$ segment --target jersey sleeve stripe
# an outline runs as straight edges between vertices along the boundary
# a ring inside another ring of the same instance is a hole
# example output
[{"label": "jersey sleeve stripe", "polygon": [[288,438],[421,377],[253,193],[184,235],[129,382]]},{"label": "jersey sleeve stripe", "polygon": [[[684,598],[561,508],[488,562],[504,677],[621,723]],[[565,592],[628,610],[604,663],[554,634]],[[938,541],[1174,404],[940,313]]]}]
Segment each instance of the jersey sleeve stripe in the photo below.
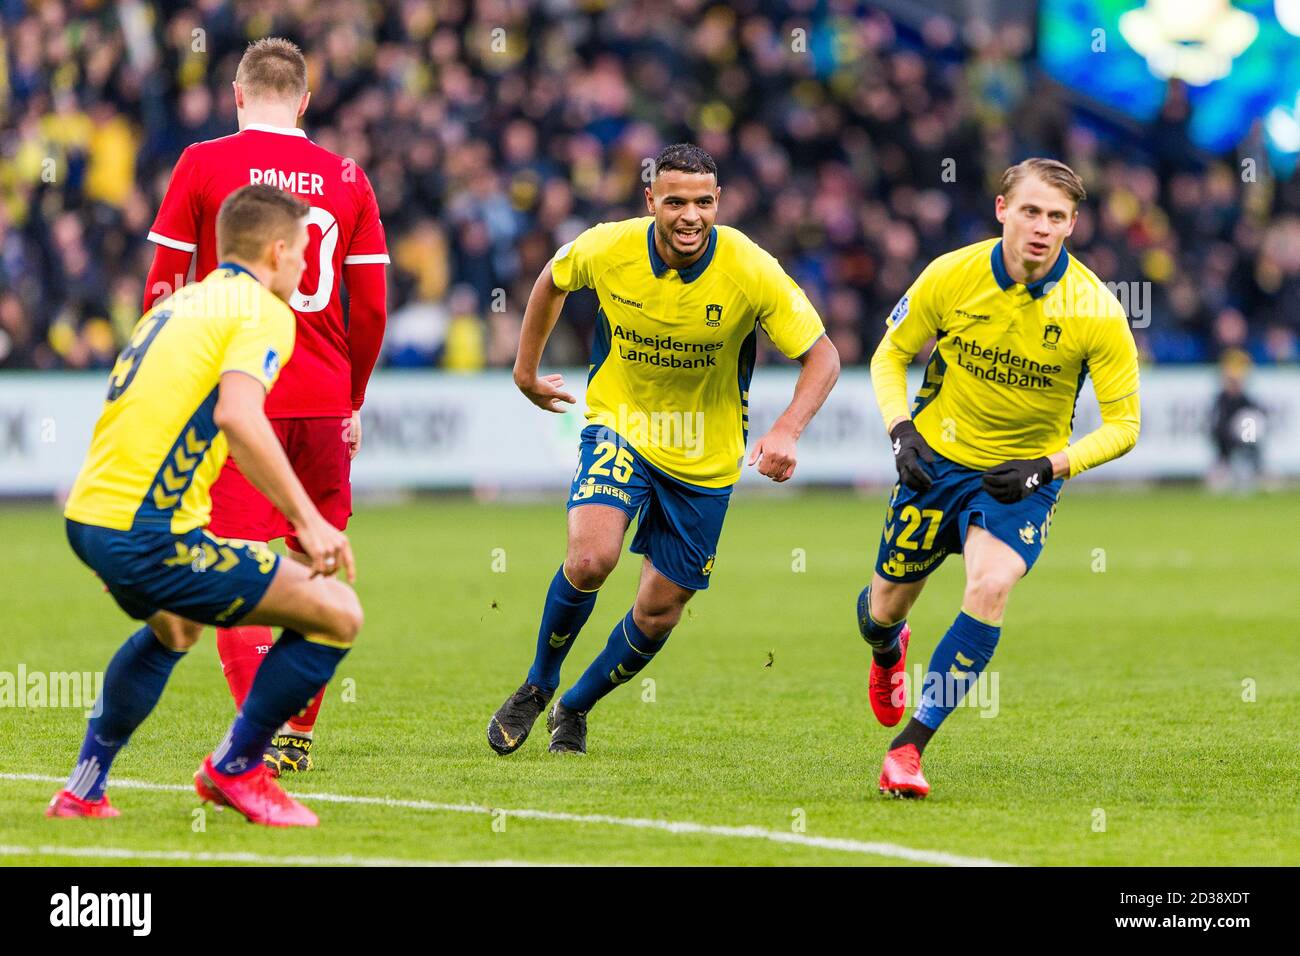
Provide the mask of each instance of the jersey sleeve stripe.
[{"label": "jersey sleeve stripe", "polygon": [[365,255],[352,255],[346,256],[343,260],[343,265],[366,264],[390,264],[390,257],[386,254],[367,254]]},{"label": "jersey sleeve stripe", "polygon": [[186,242],[170,238],[154,231],[150,231],[147,236],[148,240],[159,245],[187,252],[194,252],[197,248],[197,244],[193,242]]}]

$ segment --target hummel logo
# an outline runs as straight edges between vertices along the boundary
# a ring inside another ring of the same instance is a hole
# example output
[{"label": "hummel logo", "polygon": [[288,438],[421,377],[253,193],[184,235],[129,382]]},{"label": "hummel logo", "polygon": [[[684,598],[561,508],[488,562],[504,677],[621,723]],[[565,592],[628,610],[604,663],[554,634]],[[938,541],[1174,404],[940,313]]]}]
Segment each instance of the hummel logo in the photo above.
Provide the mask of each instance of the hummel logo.
[{"label": "hummel logo", "polygon": [[893,443],[893,453],[896,457],[899,455],[901,448],[901,439],[895,439]]},{"label": "hummel logo", "polygon": [[1030,490],[1032,490],[1039,485],[1040,481],[1038,474],[1035,474],[1028,477],[1025,483],[1025,487]]},{"label": "hummel logo", "polygon": [[551,647],[558,649],[563,647],[571,635],[570,634],[560,635],[553,632],[549,637],[548,642]]}]

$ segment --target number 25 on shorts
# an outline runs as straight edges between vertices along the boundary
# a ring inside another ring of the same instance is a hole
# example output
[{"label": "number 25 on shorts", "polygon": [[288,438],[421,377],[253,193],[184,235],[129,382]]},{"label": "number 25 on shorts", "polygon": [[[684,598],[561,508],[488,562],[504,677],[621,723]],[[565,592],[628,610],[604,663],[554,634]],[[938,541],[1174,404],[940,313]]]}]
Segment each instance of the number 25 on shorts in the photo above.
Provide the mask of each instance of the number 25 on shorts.
[{"label": "number 25 on shorts", "polygon": [[[631,478],[634,468],[634,460],[630,451],[609,441],[602,441],[595,448],[595,459],[588,470],[588,475],[602,477],[611,477],[620,484],[624,484]],[[612,460],[614,464],[612,470],[608,467]]]}]

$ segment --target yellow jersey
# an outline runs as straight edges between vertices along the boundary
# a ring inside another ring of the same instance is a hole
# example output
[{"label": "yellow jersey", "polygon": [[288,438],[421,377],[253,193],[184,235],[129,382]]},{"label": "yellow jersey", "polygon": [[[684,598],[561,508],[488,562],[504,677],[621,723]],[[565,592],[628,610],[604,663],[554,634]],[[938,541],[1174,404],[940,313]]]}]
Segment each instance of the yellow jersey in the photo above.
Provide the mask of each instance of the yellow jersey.
[{"label": "yellow jersey", "polygon": [[[983,470],[1014,459],[1033,459],[1066,450],[1072,475],[1128,451],[1137,439],[1139,367],[1134,339],[1121,303],[1099,278],[1063,248],[1048,274],[1027,286],[1014,281],[1005,268],[1000,239],[990,239],[948,253],[930,263],[895,307],[870,368],[884,424],[908,415],[905,372],[913,356],[933,337],[936,341],[910,412],[918,431],[939,454],[966,467]],[[1092,376],[1104,426],[1069,448],[1076,399],[1086,376]]]},{"label": "yellow jersey", "polygon": [[564,291],[593,287],[600,299],[586,391],[587,421],[609,427],[652,464],[677,480],[705,487],[726,487],[738,480],[748,433],[748,392],[755,361],[759,326],[786,357],[798,358],[823,335],[823,324],[805,295],[774,258],[733,227],[714,226],[704,254],[687,269],[671,269],[655,250],[653,216],[595,225],[558,250],[550,265],[553,282]]},{"label": "yellow jersey", "polygon": [[224,262],[201,282],[188,285],[156,305],[140,319],[112,371],[106,401],[95,427],[89,451],[65,506],[65,517],[84,524],[118,530],[154,530],[180,534],[208,524],[211,507],[209,491],[228,454],[227,441],[213,421],[221,375],[235,370],[252,376],[269,391],[292,353],[295,339],[295,317],[290,308],[242,267]]}]

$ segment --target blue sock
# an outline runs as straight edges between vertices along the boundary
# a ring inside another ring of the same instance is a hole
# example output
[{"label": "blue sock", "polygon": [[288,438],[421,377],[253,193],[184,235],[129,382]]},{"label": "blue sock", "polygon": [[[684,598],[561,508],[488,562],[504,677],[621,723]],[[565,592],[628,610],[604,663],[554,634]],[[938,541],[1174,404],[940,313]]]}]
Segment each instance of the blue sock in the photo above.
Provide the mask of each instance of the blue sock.
[{"label": "blue sock", "polygon": [[573,586],[568,580],[562,564],[550,583],[540,624],[534,661],[527,676],[527,682],[553,694],[559,683],[561,665],[575,641],[578,633],[586,622],[596,602],[599,590],[583,591]]},{"label": "blue sock", "polygon": [[310,641],[298,632],[285,629],[259,667],[251,689],[226,738],[213,754],[213,764],[219,772],[227,774],[244,773],[260,765],[263,752],[278,729],[291,717],[305,709],[309,701],[331,678],[348,649]]},{"label": "blue sock", "polygon": [[875,621],[869,612],[870,586],[862,590],[858,599],[857,612],[858,627],[862,637],[870,646],[878,664],[885,667],[891,667],[896,664],[901,654],[898,639],[905,624],[905,619],[893,624],[883,625]]},{"label": "blue sock", "polygon": [[934,651],[924,680],[921,701],[914,715],[916,720],[932,730],[937,729],[962,699],[989,662],[998,643],[1001,627],[973,618],[963,610],[959,614]]},{"label": "blue sock", "polygon": [[94,800],[102,798],[111,762],[155,706],[175,665],[184,655],[163,645],[146,625],[133,634],[118,650],[108,665],[100,697],[95,706],[96,715],[91,717],[77,761],[66,788],[80,798]]},{"label": "blue sock", "polygon": [[633,621],[633,612],[629,611],[625,617],[615,626],[605,648],[589,666],[574,686],[562,696],[561,702],[567,709],[586,712],[600,699],[616,687],[628,681],[646,666],[667,640],[667,635],[655,642],[643,634]]}]

